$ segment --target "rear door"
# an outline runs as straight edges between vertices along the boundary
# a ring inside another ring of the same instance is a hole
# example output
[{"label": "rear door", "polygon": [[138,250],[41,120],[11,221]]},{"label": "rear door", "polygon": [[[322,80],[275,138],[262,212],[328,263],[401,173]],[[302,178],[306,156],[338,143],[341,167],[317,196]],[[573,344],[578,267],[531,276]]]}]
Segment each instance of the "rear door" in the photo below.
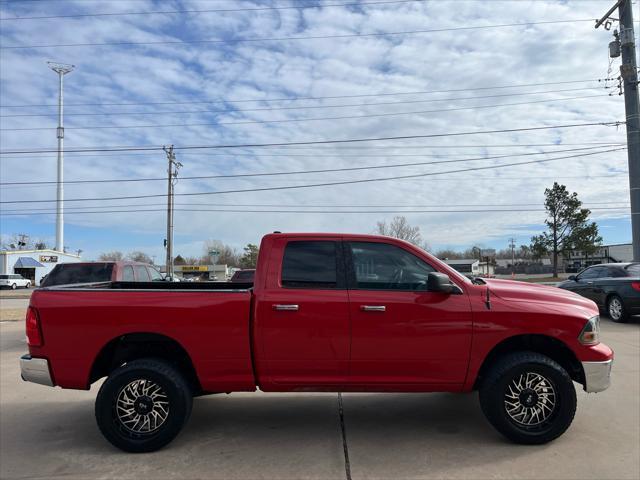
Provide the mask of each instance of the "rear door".
[{"label": "rear door", "polygon": [[349,284],[350,308],[352,323],[352,338],[349,389],[361,389],[398,388],[401,384],[403,389],[426,390],[447,384],[453,388],[464,383],[468,365],[472,333],[472,317],[470,303],[467,294],[447,294],[427,291],[427,276],[437,270],[426,259],[397,245],[381,242],[368,241],[364,242],[345,242]]},{"label": "rear door", "polygon": [[345,384],[348,372],[350,333],[349,306],[340,238],[323,237],[298,239],[290,237],[275,239],[266,275],[267,283],[256,297],[254,324],[258,358],[256,364],[262,390],[303,389],[307,388],[335,390]]}]

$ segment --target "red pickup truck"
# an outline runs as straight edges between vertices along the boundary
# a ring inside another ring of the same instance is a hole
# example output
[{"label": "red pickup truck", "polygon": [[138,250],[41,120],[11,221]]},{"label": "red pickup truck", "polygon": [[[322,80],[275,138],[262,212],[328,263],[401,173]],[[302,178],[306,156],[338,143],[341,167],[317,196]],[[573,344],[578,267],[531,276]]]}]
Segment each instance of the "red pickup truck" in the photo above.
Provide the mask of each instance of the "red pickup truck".
[{"label": "red pickup truck", "polygon": [[576,408],[575,380],[588,392],[599,392],[609,387],[613,350],[599,342],[598,308],[592,301],[557,288],[496,279],[468,279],[434,257],[407,242],[380,236],[333,234],[272,234],[263,237],[254,284],[220,283],[109,282],[42,288],[33,293],[26,320],[29,353],[21,358],[22,379],[61,388],[88,389],[96,381],[107,376],[97,395],[95,410],[98,426],[109,442],[128,452],[156,451],[176,437],[190,415],[193,395],[260,390],[267,392],[479,392],[480,406],[491,424],[512,441],[528,444],[543,444],[561,435],[571,424]]}]

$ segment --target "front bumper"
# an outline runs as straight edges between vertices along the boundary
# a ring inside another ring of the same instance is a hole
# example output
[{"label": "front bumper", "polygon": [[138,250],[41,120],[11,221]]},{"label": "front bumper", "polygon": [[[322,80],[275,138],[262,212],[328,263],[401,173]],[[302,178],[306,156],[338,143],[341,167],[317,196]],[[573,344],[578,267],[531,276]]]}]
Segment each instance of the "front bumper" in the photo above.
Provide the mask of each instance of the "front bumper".
[{"label": "front bumper", "polygon": [[610,376],[613,359],[601,362],[582,362],[585,378],[584,391],[591,393],[600,392],[606,390],[610,385]]},{"label": "front bumper", "polygon": [[30,354],[25,354],[20,359],[21,376],[23,380],[47,386],[54,386],[51,376],[48,362],[46,359],[38,358],[32,358]]}]

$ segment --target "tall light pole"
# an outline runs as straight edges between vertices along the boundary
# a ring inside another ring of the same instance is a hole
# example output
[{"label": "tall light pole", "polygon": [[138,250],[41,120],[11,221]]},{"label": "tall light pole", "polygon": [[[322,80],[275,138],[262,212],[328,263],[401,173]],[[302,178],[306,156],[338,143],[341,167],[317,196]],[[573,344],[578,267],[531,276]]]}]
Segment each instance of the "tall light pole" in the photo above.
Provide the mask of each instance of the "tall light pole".
[{"label": "tall light pole", "polygon": [[55,249],[60,252],[64,252],[64,221],[63,217],[64,203],[64,190],[63,186],[64,178],[63,151],[64,132],[63,121],[63,76],[70,72],[76,67],[73,65],[51,62],[47,62],[48,66],[59,75],[58,123],[57,132],[58,145],[57,156],[57,187],[56,210],[56,244]]}]

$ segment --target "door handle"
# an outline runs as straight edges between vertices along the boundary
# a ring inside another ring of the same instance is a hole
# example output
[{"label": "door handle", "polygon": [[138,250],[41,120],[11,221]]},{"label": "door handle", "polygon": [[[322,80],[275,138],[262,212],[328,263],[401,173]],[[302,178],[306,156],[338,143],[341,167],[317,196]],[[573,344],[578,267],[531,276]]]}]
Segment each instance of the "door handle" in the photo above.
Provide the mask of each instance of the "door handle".
[{"label": "door handle", "polygon": [[274,310],[281,311],[297,311],[299,310],[299,306],[295,304],[277,304],[273,305]]},{"label": "door handle", "polygon": [[361,305],[361,310],[365,312],[385,312],[386,310],[386,306],[382,305]]}]

